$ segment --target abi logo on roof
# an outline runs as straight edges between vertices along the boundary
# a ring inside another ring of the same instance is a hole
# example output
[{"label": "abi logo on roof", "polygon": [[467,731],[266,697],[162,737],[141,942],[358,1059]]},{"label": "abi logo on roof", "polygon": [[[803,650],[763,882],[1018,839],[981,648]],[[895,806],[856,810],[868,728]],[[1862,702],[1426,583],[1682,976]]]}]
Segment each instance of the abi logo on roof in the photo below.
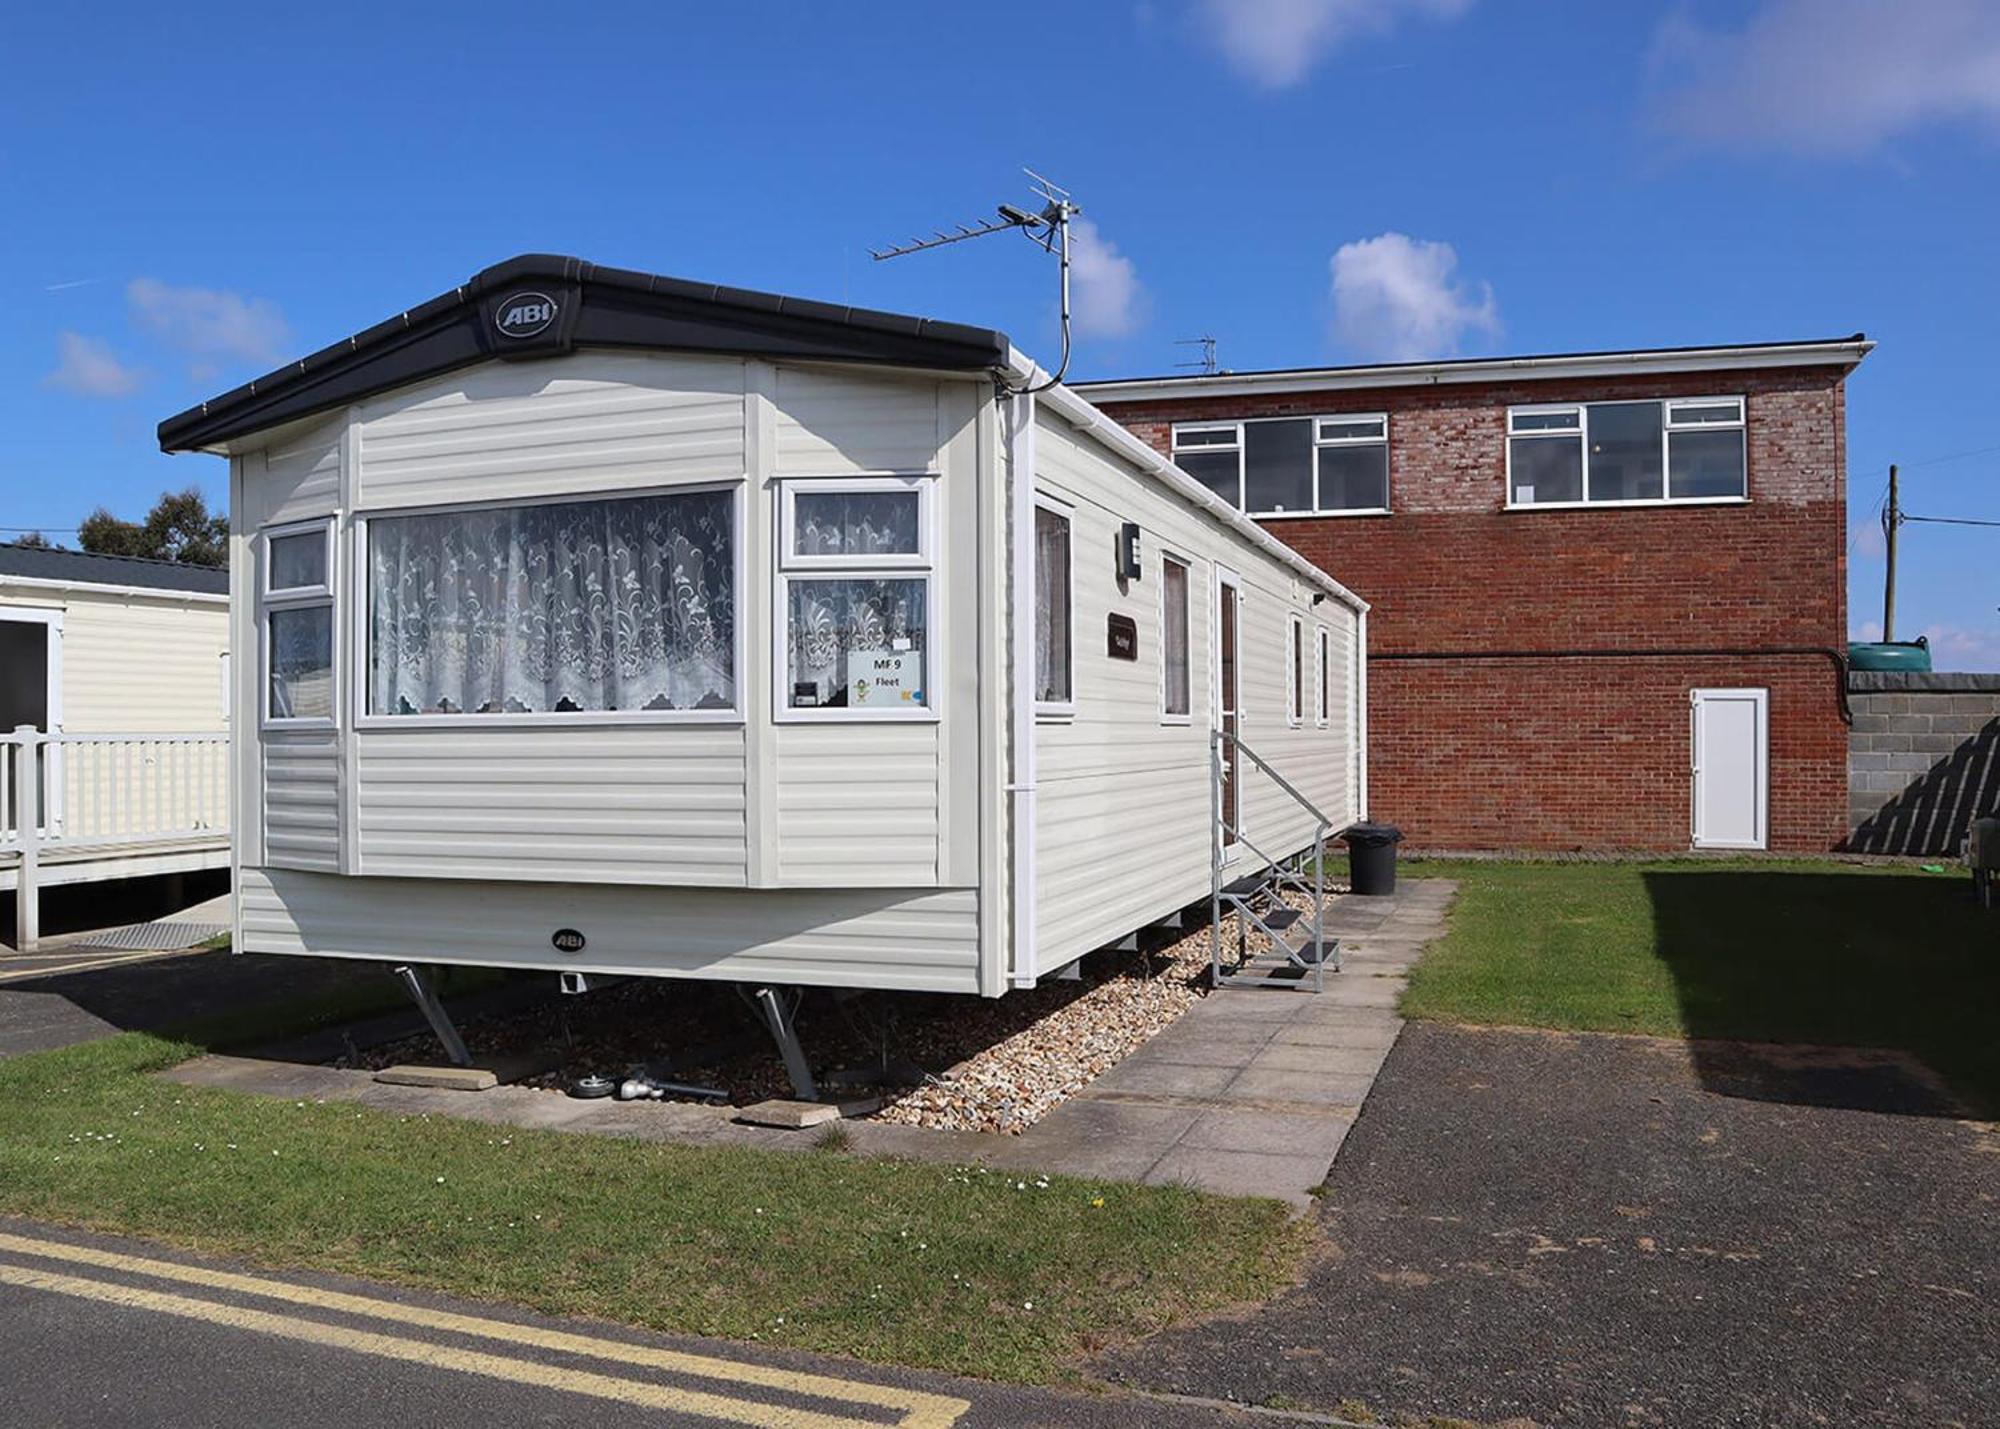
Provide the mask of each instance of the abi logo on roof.
[{"label": "abi logo on roof", "polygon": [[494,310],[496,330],[503,336],[511,338],[527,338],[540,334],[556,320],[558,304],[546,294],[534,291],[523,291],[511,295],[497,304]]}]

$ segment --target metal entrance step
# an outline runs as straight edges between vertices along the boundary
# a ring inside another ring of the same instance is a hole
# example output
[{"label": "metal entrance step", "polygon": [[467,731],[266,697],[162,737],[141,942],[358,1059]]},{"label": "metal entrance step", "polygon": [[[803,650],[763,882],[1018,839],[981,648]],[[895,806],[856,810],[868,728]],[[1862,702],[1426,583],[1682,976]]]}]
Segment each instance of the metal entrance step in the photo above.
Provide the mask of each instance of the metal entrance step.
[{"label": "metal entrance step", "polygon": [[[1325,973],[1340,969],[1339,940],[1325,935],[1326,891],[1322,850],[1333,823],[1286,779],[1232,733],[1216,729],[1211,740],[1212,811],[1211,980],[1214,987],[1246,986],[1323,991]],[[1241,771],[1247,761],[1261,771],[1315,821],[1312,843],[1302,851],[1282,858],[1268,856],[1225,816],[1224,770]],[[1225,883],[1225,854],[1248,855],[1256,861]],[[1234,913],[1236,924],[1234,959],[1224,967],[1225,916]],[[1270,945],[1253,953],[1249,944],[1253,930]]]}]

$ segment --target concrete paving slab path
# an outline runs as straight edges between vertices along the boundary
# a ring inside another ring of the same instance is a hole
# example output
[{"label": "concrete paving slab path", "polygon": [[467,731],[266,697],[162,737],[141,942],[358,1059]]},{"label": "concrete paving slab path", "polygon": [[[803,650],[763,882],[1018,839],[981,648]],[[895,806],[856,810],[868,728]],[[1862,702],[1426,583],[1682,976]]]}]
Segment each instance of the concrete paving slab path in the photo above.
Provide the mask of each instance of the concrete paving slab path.
[{"label": "concrete paving slab path", "polygon": [[[1342,898],[1329,908],[1328,928],[1372,964],[1328,977],[1324,993],[1238,988],[1207,995],[1177,1022],[1020,1136],[946,1132],[860,1120],[843,1122],[852,1152],[1150,1183],[1183,1182],[1226,1194],[1268,1196],[1307,1208],[1356,1118],[1403,1023],[1393,1010],[1408,968],[1442,931],[1454,884],[1426,879],[1407,883],[1389,899]],[[391,1111],[456,1116],[493,1123],[655,1140],[807,1151],[817,1143],[815,1133],[738,1123],[738,1108],[572,1098],[506,1084],[477,1093],[384,1084],[365,1071],[211,1055],[163,1073],[174,1080],[289,1097],[350,1101]]]}]

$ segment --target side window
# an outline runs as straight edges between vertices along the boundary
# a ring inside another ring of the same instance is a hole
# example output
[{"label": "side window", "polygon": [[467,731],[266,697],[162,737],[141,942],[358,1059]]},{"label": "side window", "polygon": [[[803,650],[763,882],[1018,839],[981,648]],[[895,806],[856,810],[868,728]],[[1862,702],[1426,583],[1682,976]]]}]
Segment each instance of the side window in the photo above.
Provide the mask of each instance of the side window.
[{"label": "side window", "polygon": [[265,533],[260,622],[264,649],[265,719],[269,722],[332,723],[335,713],[333,644],[332,521],[328,519],[304,525],[282,528]]},{"label": "side window", "polygon": [[1330,694],[1331,682],[1331,649],[1330,630],[1325,626],[1318,626],[1316,633],[1317,664],[1316,697],[1316,723],[1320,728],[1329,725],[1331,702]]},{"label": "side window", "polygon": [[1072,632],[1073,625],[1071,520],[1068,514],[1049,505],[1037,504],[1035,516],[1035,576],[1034,607],[1036,656],[1035,695],[1037,706],[1057,713],[1074,707]]},{"label": "side window", "polygon": [[871,715],[921,715],[933,707],[928,678],[928,640],[935,568],[931,532],[932,477],[788,481],[782,488],[781,606],[786,624],[783,698],[791,711],[836,709]]},{"label": "side window", "polygon": [[1305,700],[1305,668],[1304,621],[1296,614],[1288,620],[1287,669],[1287,720],[1294,728],[1302,723]]},{"label": "side window", "polygon": [[1162,562],[1162,650],[1162,717],[1178,722],[1191,716],[1190,623],[1190,568],[1187,562],[1165,555]]}]

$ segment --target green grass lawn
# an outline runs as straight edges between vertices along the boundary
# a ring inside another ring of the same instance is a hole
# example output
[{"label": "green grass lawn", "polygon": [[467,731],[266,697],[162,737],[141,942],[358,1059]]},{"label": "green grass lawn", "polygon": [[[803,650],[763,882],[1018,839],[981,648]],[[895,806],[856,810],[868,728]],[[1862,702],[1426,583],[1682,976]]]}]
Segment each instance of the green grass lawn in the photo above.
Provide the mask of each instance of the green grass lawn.
[{"label": "green grass lawn", "polygon": [[1824,861],[1692,860],[1604,863],[1406,861],[1404,876],[1449,876],[1461,889],[1446,936],[1417,967],[1402,1005],[1409,1016],[1476,1023],[1891,1048],[1917,1054],[1975,1104],[2000,1107],[2000,1036],[1993,1019],[2000,1002],[2000,916],[1972,904],[1963,873],[1927,874],[1911,867],[1868,867]]},{"label": "green grass lawn", "polygon": [[634,1143],[184,1087],[148,1075],[201,1050],[194,1044],[129,1033],[91,1045],[0,1062],[0,1211],[238,1255],[272,1267],[310,1267],[665,1330],[748,1339],[1002,1379],[1051,1380],[1087,1350],[1242,1300],[1265,1298],[1291,1279],[1310,1236],[1276,1202],[1227,1200],[1181,1188],[1116,1185],[858,1158],[832,1151],[789,1153]]}]

